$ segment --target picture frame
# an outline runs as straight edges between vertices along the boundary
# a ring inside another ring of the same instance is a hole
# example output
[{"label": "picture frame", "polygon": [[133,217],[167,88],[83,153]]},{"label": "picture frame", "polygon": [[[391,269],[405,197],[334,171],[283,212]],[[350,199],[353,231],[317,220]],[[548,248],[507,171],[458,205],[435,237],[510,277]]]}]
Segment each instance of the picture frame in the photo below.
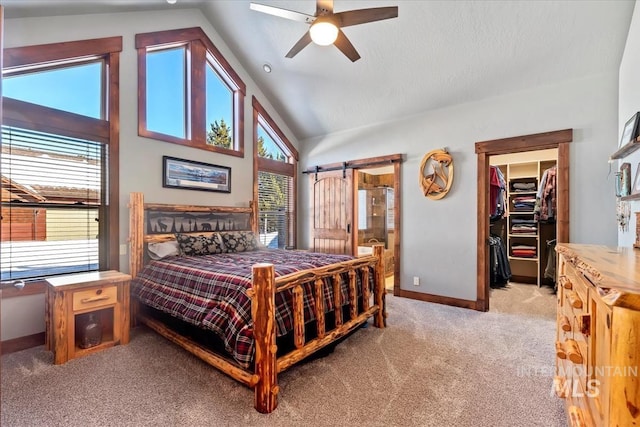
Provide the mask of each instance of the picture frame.
[{"label": "picture frame", "polygon": [[166,156],[163,156],[163,187],[170,188],[231,193],[231,168],[224,166]]},{"label": "picture frame", "polygon": [[631,192],[629,193],[633,195],[637,194],[640,194],[640,163],[638,163],[633,183],[631,187]]},{"label": "picture frame", "polygon": [[635,140],[638,135],[638,130],[640,123],[640,112],[636,112],[625,124],[619,144],[619,148],[624,146]]},{"label": "picture frame", "polygon": [[621,164],[620,169],[620,196],[627,196],[631,194],[632,185],[631,184],[631,164],[627,162]]}]

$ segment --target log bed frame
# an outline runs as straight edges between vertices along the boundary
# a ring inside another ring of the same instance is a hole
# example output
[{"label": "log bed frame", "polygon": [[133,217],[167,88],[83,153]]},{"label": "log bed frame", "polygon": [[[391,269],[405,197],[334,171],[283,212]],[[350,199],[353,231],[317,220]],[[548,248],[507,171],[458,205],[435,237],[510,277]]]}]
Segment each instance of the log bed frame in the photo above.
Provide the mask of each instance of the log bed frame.
[{"label": "log bed frame", "polygon": [[[254,406],[260,413],[270,413],[276,409],[278,402],[278,374],[317,351],[345,336],[372,317],[374,326],[384,328],[386,323],[383,244],[373,247],[373,255],[277,277],[273,264],[261,263],[252,267],[252,288],[247,292],[252,302],[251,312],[254,324],[255,351],[254,370],[246,369],[229,358],[224,357],[175,332],[160,321],[142,313],[135,298],[131,299],[132,321],[142,323],[224,373],[253,389],[255,394]],[[130,274],[134,278],[143,267],[145,258],[144,253],[146,243],[167,241],[175,239],[174,234],[146,234],[145,212],[157,211],[168,212],[233,213],[249,214],[252,231],[257,232],[257,205],[252,202],[250,207],[217,207],[159,204],[144,204],[143,193],[130,193],[130,214]],[[287,354],[277,357],[275,310],[275,294],[292,289],[293,333],[294,349]],[[349,318],[344,320],[342,310],[334,310],[336,327],[326,332],[324,306],[322,294],[323,279],[328,279],[334,288],[335,307],[342,307],[340,283],[342,273],[347,273],[349,278]],[[317,337],[306,342],[305,333],[302,284],[311,283],[314,291]],[[358,313],[359,298],[356,294],[356,270],[362,270],[363,282],[368,283],[370,266],[374,268],[373,298],[365,285],[360,299],[362,311]]]}]

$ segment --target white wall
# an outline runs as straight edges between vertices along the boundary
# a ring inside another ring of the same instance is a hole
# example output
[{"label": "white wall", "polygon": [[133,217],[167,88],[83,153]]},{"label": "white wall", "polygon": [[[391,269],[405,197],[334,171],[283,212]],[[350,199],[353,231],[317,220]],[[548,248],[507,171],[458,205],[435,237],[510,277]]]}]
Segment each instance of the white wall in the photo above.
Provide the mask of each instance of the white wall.
[{"label": "white wall", "polygon": [[[640,8],[636,2],[624,52],[620,67],[619,78],[619,115],[618,119],[619,127],[618,135],[622,135],[622,130],[627,120],[640,110],[640,80],[638,77],[638,71],[640,68]],[[629,247],[633,245],[635,238],[635,234],[636,224],[634,212],[640,211],[640,201],[630,201],[630,209],[632,213],[628,231],[618,230],[618,245]],[[632,181],[640,164],[640,150],[611,165],[617,169],[621,163],[626,162],[631,163]]]},{"label": "white wall", "polygon": [[[116,36],[123,36],[123,49],[120,60],[120,244],[126,244],[128,233],[128,213],[127,206],[130,192],[144,192],[146,201],[157,203],[169,203],[202,205],[247,206],[253,195],[253,112],[251,100],[254,94],[296,148],[299,144],[280,117],[200,11],[196,9],[178,9],[168,11],[15,19],[6,19],[4,30],[4,48]],[[137,134],[137,54],[134,41],[135,34],[188,27],[201,27],[221,53],[243,80],[247,87],[244,114],[244,159],[140,137]],[[207,162],[232,167],[231,194],[172,189],[162,188],[162,155]],[[19,321],[27,326],[19,330],[29,331],[27,335],[44,331],[43,315],[44,311],[43,300],[31,299],[26,303],[21,296],[4,301],[2,307],[2,340],[24,335],[16,331],[17,323],[12,317],[11,305],[29,306],[25,311],[35,314]],[[128,272],[128,255],[120,256],[120,271]]]},{"label": "white wall", "polygon": [[[617,121],[617,70],[607,74],[596,75],[551,86],[546,86],[481,101],[424,113],[394,122],[380,123],[301,142],[301,170],[317,165],[398,153],[404,154],[405,160],[402,166],[401,247],[400,281],[402,289],[468,300],[476,300],[476,194],[477,188],[475,142],[569,128],[574,128],[574,140],[571,144],[570,184],[570,237],[572,242],[616,245],[613,179],[608,178],[608,156],[616,147]],[[445,198],[435,201],[424,197],[419,186],[419,164],[427,151],[446,146],[454,157],[455,175],[452,189]],[[308,206],[308,177],[304,175],[300,187],[300,207]],[[302,245],[309,245],[308,218],[302,217],[299,226]],[[412,276],[420,276],[420,287],[413,286]]]}]

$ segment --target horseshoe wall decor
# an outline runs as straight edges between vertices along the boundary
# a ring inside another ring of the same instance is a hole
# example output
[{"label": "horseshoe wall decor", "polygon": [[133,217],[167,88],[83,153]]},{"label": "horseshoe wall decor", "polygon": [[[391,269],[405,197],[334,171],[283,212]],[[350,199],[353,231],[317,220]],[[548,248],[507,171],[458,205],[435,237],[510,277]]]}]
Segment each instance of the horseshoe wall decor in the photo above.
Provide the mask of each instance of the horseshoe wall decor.
[{"label": "horseshoe wall decor", "polygon": [[431,199],[436,200],[443,198],[450,190],[453,180],[454,173],[453,158],[445,149],[437,149],[427,153],[423,158],[420,167],[420,185],[425,196]]}]

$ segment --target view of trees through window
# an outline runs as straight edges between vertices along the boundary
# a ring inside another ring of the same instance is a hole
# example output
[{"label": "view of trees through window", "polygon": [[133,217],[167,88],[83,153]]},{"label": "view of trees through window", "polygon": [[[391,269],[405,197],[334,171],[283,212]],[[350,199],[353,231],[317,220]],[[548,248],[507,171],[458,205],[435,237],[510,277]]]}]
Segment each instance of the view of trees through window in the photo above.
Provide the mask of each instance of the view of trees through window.
[{"label": "view of trees through window", "polygon": [[146,137],[236,156],[243,156],[242,112],[246,87],[240,78],[233,70],[200,28],[191,28],[178,31],[165,31],[135,35],[140,61],[139,86],[145,88],[139,111],[139,134]]},{"label": "view of trees through window", "polygon": [[217,120],[210,124],[210,129],[207,134],[207,144],[221,147],[226,148],[232,148],[232,142],[231,129],[226,123],[222,117],[219,124]]},{"label": "view of trees through window", "polygon": [[[291,236],[289,232],[293,225],[293,177],[272,171],[259,170],[258,177],[258,194],[259,228],[261,242],[269,247],[276,248],[283,248],[290,245]],[[267,159],[282,162],[288,162],[288,157],[262,125],[258,123],[257,136],[257,155],[259,159]]]}]

